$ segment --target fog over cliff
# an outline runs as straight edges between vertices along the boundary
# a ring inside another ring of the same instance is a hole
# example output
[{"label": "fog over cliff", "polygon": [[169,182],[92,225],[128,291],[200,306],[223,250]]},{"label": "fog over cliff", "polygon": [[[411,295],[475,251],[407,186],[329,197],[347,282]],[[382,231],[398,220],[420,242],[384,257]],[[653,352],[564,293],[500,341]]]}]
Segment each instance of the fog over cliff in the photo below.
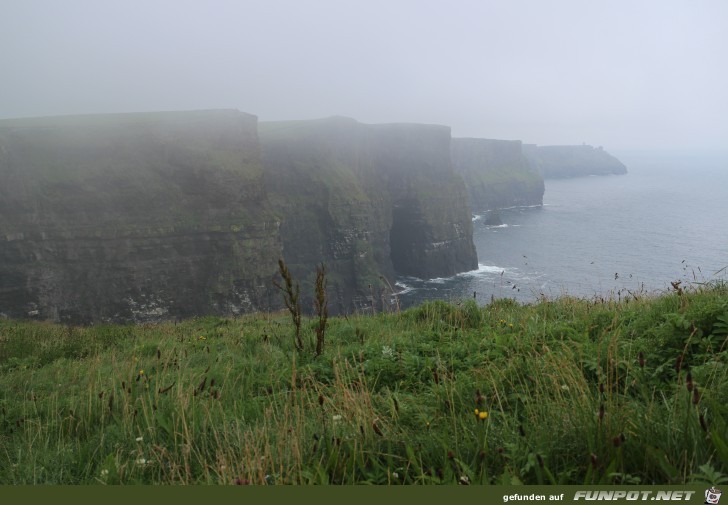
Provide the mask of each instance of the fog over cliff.
[{"label": "fog over cliff", "polygon": [[451,125],[453,136],[510,139],[536,144],[590,144],[611,149],[652,148],[721,149],[728,135],[728,101],[723,90],[728,89],[728,3],[721,0],[584,2],[575,0],[538,1],[373,1],[362,2],[273,0],[259,1],[154,1],[105,2],[74,0],[55,2],[31,0],[4,3],[0,20],[0,59],[2,66],[0,118],[89,113],[234,108],[255,114],[263,121],[346,115],[367,123],[410,122]]}]

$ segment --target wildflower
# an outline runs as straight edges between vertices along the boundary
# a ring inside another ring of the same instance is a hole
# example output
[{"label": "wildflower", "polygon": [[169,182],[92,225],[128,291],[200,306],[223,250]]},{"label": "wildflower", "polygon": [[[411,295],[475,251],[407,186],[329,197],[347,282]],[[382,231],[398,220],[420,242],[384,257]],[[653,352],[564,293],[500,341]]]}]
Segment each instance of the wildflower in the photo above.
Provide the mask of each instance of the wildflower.
[{"label": "wildflower", "polygon": [[395,479],[399,479],[399,474],[396,472],[392,472],[392,477]]},{"label": "wildflower", "polygon": [[144,458],[140,458],[136,460],[136,464],[141,465],[145,465],[147,462],[148,461]]},{"label": "wildflower", "polygon": [[100,475],[103,479],[104,478],[108,477],[109,471],[108,469],[102,469],[100,473]]},{"label": "wildflower", "polygon": [[141,436],[139,438],[138,436],[135,440],[137,441],[135,442],[141,442],[143,441],[143,437]]},{"label": "wildflower", "polygon": [[488,412],[486,411],[481,411],[478,415],[478,416],[480,420],[484,420],[488,418]]},{"label": "wildflower", "polygon": [[561,390],[567,392],[570,390],[568,386],[569,385],[564,384],[562,385],[561,386]]},{"label": "wildflower", "polygon": [[391,347],[386,345],[382,347],[382,356],[386,358],[393,358],[394,356],[394,349]]},{"label": "wildflower", "polygon": [[479,409],[476,408],[474,411],[474,413],[477,417],[478,416],[480,412]]},{"label": "wildflower", "polygon": [[144,375],[144,371],[142,368],[139,372],[139,375],[142,376]]},{"label": "wildflower", "polygon": [[198,340],[201,341],[205,341],[206,339],[206,337],[201,335],[201,336],[198,337]]},{"label": "wildflower", "polygon": [[342,420],[342,415],[336,414],[338,415],[333,415],[332,419],[333,419],[334,422],[338,422]]},{"label": "wildflower", "polygon": [[459,479],[459,483],[462,485],[468,485],[470,484],[470,480],[468,476],[466,475],[462,475]]}]

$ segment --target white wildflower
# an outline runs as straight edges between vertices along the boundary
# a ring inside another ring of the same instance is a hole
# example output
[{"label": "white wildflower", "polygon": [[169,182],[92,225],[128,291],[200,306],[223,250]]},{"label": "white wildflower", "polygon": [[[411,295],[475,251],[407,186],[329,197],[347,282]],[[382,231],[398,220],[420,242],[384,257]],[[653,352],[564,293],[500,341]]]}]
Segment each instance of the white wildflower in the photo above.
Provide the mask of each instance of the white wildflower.
[{"label": "white wildflower", "polygon": [[342,420],[342,415],[336,414],[335,416],[334,414],[332,418],[334,422],[338,422]]},{"label": "white wildflower", "polygon": [[147,462],[148,461],[144,458],[140,458],[136,460],[136,464],[141,465],[145,465]]},{"label": "white wildflower", "polygon": [[382,356],[386,358],[393,358],[394,356],[394,349],[391,347],[386,345],[382,347]]},{"label": "white wildflower", "polygon": [[141,436],[139,438],[138,436],[135,440],[137,441],[135,442],[141,442],[143,441],[143,437]]},{"label": "white wildflower", "polygon": [[104,478],[108,477],[109,473],[109,470],[107,469],[102,469],[100,473],[101,477]]}]

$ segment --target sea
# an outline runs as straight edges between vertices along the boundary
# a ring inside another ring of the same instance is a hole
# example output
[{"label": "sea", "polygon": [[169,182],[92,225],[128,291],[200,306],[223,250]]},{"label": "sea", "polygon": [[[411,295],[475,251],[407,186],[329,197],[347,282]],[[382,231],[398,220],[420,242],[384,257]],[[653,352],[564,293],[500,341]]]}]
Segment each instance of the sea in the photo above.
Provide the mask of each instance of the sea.
[{"label": "sea", "polygon": [[400,307],[408,307],[426,300],[440,299],[453,302],[472,299],[483,305],[497,298],[511,298],[523,303],[566,296],[592,299],[625,297],[658,294],[679,287],[728,279],[728,154],[623,152],[614,154],[629,168],[627,175],[589,176],[566,179],[547,179],[543,206],[515,207],[499,211],[502,225],[486,225],[485,215],[473,215],[474,240],[479,260],[478,269],[446,278],[424,279],[401,277],[396,280]]}]

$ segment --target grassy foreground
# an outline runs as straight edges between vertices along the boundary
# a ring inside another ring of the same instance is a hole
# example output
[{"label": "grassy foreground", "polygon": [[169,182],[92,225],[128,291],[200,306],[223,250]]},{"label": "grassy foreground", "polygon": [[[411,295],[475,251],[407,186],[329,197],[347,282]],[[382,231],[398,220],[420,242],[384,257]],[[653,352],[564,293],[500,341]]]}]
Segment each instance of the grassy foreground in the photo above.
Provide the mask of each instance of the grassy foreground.
[{"label": "grassy foreground", "polygon": [[489,305],[428,303],[400,314],[330,318],[323,355],[314,357],[314,321],[304,322],[304,352],[295,351],[292,325],[286,314],[254,315],[237,319],[208,318],[159,325],[71,327],[42,323],[0,321],[0,484],[64,483],[281,484],[368,483],[380,484],[665,483],[701,482],[716,485],[728,483],[728,285],[714,284],[689,291],[618,301],[562,298],[525,306],[499,299]]}]

